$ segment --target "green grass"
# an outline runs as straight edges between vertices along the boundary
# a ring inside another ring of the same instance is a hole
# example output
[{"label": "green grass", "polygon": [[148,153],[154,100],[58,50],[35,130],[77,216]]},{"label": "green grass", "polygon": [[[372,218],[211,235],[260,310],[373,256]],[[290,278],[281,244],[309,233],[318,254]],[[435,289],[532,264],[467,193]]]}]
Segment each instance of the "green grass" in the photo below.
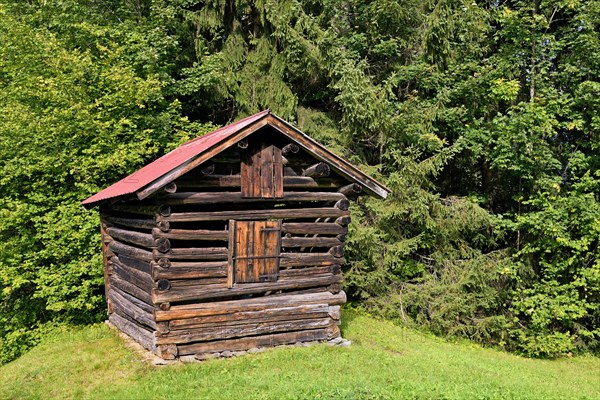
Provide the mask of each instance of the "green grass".
[{"label": "green grass", "polygon": [[99,399],[404,399],[600,399],[600,359],[591,357],[556,360],[532,360],[466,343],[453,343],[434,338],[353,312],[344,312],[343,335],[354,342],[350,348],[333,348],[323,344],[307,348],[283,348],[233,359],[212,360],[199,364],[176,365],[153,367],[125,347],[121,339],[102,324],[54,336],[19,359],[0,368],[0,399],[94,398]]}]

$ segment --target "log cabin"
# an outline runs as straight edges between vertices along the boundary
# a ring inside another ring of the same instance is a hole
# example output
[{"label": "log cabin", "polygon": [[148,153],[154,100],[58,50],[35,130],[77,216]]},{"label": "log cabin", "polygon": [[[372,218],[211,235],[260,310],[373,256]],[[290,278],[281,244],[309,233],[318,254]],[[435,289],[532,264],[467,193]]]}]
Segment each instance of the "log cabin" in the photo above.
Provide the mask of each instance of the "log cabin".
[{"label": "log cabin", "polygon": [[108,319],[116,327],[159,357],[166,359],[295,343],[329,340],[340,337],[340,307],[347,299],[340,287],[347,227],[350,222],[349,199],[364,194],[385,198],[389,191],[381,184],[269,111],[265,110],[190,141],[82,202],[85,208],[99,207]]}]

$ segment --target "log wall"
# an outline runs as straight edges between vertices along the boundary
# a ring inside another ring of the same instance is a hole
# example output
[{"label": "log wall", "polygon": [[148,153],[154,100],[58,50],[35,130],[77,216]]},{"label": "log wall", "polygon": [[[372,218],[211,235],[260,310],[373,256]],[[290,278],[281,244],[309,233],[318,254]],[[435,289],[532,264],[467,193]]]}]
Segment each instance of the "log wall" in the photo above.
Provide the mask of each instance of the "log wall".
[{"label": "log wall", "polygon": [[[191,171],[152,197],[143,201],[131,199],[104,206],[101,211],[109,321],[150,350],[167,359],[183,355],[277,345],[302,341],[326,340],[339,336],[339,307],[347,299],[340,289],[344,242],[350,220],[347,197],[361,191],[331,172],[328,165],[309,159],[298,150],[286,152],[283,148],[283,192],[268,198],[250,198],[240,192],[240,164],[243,148],[228,151]],[[231,221],[279,220],[280,233],[278,270],[275,279],[267,282],[235,283],[232,278],[231,245],[232,236],[229,227]]]}]

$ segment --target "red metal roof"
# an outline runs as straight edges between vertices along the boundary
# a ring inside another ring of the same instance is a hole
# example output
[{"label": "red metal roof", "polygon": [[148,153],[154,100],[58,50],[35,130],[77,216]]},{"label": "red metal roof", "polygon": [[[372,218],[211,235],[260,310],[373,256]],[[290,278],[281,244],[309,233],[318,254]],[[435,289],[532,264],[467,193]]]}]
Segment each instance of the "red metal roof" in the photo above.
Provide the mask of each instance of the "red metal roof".
[{"label": "red metal roof", "polygon": [[112,185],[85,200],[80,203],[83,205],[89,207],[104,200],[134,193],[171,171],[192,158],[205,151],[243,129],[268,115],[270,110],[263,111],[218,129],[203,136],[193,139]]}]

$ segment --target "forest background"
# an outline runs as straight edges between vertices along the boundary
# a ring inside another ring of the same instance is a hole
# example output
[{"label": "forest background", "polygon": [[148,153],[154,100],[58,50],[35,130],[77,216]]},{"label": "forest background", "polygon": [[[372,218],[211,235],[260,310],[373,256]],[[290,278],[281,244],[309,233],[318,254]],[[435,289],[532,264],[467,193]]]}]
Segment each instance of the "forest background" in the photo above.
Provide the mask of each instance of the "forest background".
[{"label": "forest background", "polygon": [[105,319],[98,214],[84,210],[78,202],[188,140],[266,107],[385,183],[393,192],[385,201],[363,197],[354,206],[345,272],[345,289],[355,304],[381,316],[447,336],[457,336],[533,357],[556,357],[582,352],[600,353],[600,2],[595,0],[282,0],[92,0],[0,1],[0,365],[19,356],[57,326],[96,322]]}]

